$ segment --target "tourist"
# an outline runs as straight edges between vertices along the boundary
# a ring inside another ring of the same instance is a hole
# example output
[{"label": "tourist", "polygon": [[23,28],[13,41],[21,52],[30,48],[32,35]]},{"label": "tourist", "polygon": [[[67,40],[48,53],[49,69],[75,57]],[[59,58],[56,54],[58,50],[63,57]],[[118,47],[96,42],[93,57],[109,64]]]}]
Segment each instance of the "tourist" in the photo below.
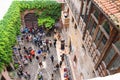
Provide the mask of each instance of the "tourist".
[{"label": "tourist", "polygon": [[50,57],[53,64],[54,60],[54,56],[52,54],[51,57]]},{"label": "tourist", "polygon": [[23,75],[26,80],[27,80],[27,76],[26,72],[23,72]]},{"label": "tourist", "polygon": [[51,80],[53,80],[54,76],[53,72],[51,75]]},{"label": "tourist", "polygon": [[64,50],[65,48],[65,40],[61,40],[61,50]]},{"label": "tourist", "polygon": [[23,46],[24,39],[22,35],[21,40]]},{"label": "tourist", "polygon": [[28,72],[25,72],[27,76],[27,80],[30,80],[31,76]]},{"label": "tourist", "polygon": [[45,42],[43,42],[43,51],[46,52],[47,52],[47,46]]},{"label": "tourist", "polygon": [[54,47],[56,47],[56,43],[57,39],[54,39]]},{"label": "tourist", "polygon": [[28,49],[24,46],[23,48],[25,53],[28,55],[29,55]]},{"label": "tourist", "polygon": [[50,47],[52,47],[52,41],[50,39],[49,42]]},{"label": "tourist", "polygon": [[38,80],[43,80],[43,77],[42,72],[39,72],[38,75]]},{"label": "tourist", "polygon": [[35,55],[35,50],[32,49],[30,52],[30,53],[34,59]]},{"label": "tourist", "polygon": [[66,11],[64,14],[65,18],[69,17],[68,16],[68,13]]},{"label": "tourist", "polygon": [[46,59],[46,54],[45,52],[43,56],[44,60]]},{"label": "tourist", "polygon": [[37,44],[37,39],[35,35],[33,38],[33,42],[36,46]]},{"label": "tourist", "polygon": [[40,45],[42,45],[42,39],[39,40]]},{"label": "tourist", "polygon": [[41,60],[39,63],[40,68],[43,67],[43,64]]},{"label": "tourist", "polygon": [[57,36],[59,41],[60,39],[61,41],[61,36],[59,32]]},{"label": "tourist", "polygon": [[45,37],[45,33],[43,31],[42,36],[44,39]]},{"label": "tourist", "polygon": [[60,61],[59,66],[60,64],[60,68],[61,68],[62,62],[64,61]]},{"label": "tourist", "polygon": [[28,60],[24,58],[23,59],[23,63],[25,66],[28,65]]},{"label": "tourist", "polygon": [[26,33],[30,32],[29,31],[29,30],[26,26],[24,29],[25,34]]},{"label": "tourist", "polygon": [[27,38],[25,38],[27,42],[29,42],[29,38],[27,34],[26,37]]},{"label": "tourist", "polygon": [[31,63],[32,61],[32,57],[29,53],[28,57],[30,61]]},{"label": "tourist", "polygon": [[54,67],[53,71],[55,72],[59,70],[59,64],[57,63]]},{"label": "tourist", "polygon": [[32,36],[30,34],[28,37],[29,42],[33,41],[32,40]]},{"label": "tourist", "polygon": [[36,60],[39,61],[39,56],[36,56]]},{"label": "tourist", "polygon": [[24,56],[24,57],[27,61],[28,59],[28,57],[26,53]]},{"label": "tourist", "polygon": [[21,75],[22,76],[20,71],[17,71],[17,74],[20,79],[21,79]]},{"label": "tourist", "polygon": [[46,45],[48,45],[49,41],[50,40],[46,39]]},{"label": "tourist", "polygon": [[18,75],[22,76],[23,74],[23,69],[21,65],[19,65],[18,70]]},{"label": "tourist", "polygon": [[65,54],[63,53],[64,54],[60,55],[61,59],[61,61],[64,61],[64,58]]},{"label": "tourist", "polygon": [[18,49],[19,54],[22,54],[20,52],[21,50],[20,46]]},{"label": "tourist", "polygon": [[43,49],[41,49],[43,48],[39,49],[37,53],[40,54],[41,54]]},{"label": "tourist", "polygon": [[56,67],[56,70],[59,70],[59,64],[57,63],[55,67]]},{"label": "tourist", "polygon": [[50,53],[50,50],[48,44],[47,47],[47,52]]}]

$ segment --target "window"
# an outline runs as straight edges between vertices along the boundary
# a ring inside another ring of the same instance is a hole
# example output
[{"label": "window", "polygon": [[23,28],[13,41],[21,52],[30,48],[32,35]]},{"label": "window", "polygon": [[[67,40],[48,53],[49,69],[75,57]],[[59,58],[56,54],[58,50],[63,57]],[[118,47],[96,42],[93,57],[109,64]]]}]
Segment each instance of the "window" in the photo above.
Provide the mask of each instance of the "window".
[{"label": "window", "polygon": [[90,35],[93,35],[96,28],[97,24],[91,16],[90,19],[87,25],[88,30],[90,33]]},{"label": "window", "polygon": [[110,26],[108,22],[106,20],[103,24],[103,27],[109,36],[110,33]]},{"label": "window", "polygon": [[87,3],[87,0],[84,0],[83,3],[82,14],[83,15],[85,15],[86,10],[85,10],[87,6],[86,7]]},{"label": "window", "polygon": [[118,49],[120,52],[120,40],[116,42],[115,45]]},{"label": "window", "polygon": [[93,13],[97,20],[99,16],[99,11],[97,9],[93,12],[95,13]]},{"label": "window", "polygon": [[88,8],[87,10],[87,14],[88,16],[91,6],[91,1],[89,1],[87,8]]},{"label": "window", "polygon": [[88,30],[90,31],[91,28],[93,24],[92,25],[93,21],[92,17],[90,17],[90,19],[87,25]]},{"label": "window", "polygon": [[107,38],[104,36],[102,39],[102,43],[105,45],[107,41]]},{"label": "window", "polygon": [[96,45],[97,45],[100,39],[100,37],[102,33],[100,30],[99,30],[96,37],[95,41]]},{"label": "window", "polygon": [[102,42],[101,40],[100,43],[98,45],[98,49],[101,53],[102,51],[103,50],[105,45],[107,41],[107,39],[104,35],[102,38]]},{"label": "window", "polygon": [[105,61],[106,65],[108,65],[113,57],[115,53],[114,49],[112,48],[111,48],[107,55],[107,56],[104,61]]},{"label": "window", "polygon": [[97,24],[98,23],[94,22],[92,28],[92,30],[90,34],[93,35],[96,28]]},{"label": "window", "polygon": [[118,56],[118,58],[117,56],[115,60],[109,69],[110,70],[114,70],[120,67],[120,56]]}]

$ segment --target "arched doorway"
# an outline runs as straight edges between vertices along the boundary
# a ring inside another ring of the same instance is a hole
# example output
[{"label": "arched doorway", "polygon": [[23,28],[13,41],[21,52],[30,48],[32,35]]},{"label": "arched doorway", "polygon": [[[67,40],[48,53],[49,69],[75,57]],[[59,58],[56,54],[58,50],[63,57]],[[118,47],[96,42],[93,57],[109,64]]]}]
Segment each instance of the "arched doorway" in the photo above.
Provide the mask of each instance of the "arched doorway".
[{"label": "arched doorway", "polygon": [[24,18],[25,26],[29,28],[38,27],[37,19],[37,15],[36,17],[35,13],[29,13],[25,15]]}]

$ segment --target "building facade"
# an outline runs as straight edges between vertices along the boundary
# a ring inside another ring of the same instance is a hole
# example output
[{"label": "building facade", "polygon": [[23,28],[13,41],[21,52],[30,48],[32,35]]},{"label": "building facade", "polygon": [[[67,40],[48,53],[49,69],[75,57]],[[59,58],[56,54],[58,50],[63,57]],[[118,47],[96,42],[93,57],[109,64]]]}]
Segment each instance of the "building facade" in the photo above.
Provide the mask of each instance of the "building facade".
[{"label": "building facade", "polygon": [[65,3],[62,4],[62,9],[61,16],[63,27],[64,25],[63,32],[65,37],[64,37],[66,41],[66,44],[69,48],[69,55],[68,53],[70,65],[72,72],[73,79],[76,80],[80,79],[81,75],[83,75],[85,79],[90,78],[92,78],[98,76],[106,76],[112,74],[114,74],[120,72],[120,19],[120,8],[119,10],[120,4],[119,6],[120,2],[119,0],[112,1],[114,0],[65,0]]}]

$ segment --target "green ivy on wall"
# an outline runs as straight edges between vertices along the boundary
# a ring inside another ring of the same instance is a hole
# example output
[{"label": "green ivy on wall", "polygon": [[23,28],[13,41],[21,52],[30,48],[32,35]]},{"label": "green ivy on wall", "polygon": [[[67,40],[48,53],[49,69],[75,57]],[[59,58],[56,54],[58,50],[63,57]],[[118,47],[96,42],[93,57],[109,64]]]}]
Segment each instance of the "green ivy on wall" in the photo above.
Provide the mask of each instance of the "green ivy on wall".
[{"label": "green ivy on wall", "polygon": [[46,27],[48,27],[52,25],[60,16],[61,9],[60,4],[54,1],[44,0],[36,0],[32,1],[13,1],[13,2],[8,10],[8,11],[3,18],[4,19],[0,21],[0,73],[4,67],[5,66],[9,65],[9,64],[12,60],[12,46],[16,44],[16,36],[21,33],[20,32],[21,21],[20,12],[22,12],[26,10],[36,9],[42,11],[41,15],[39,15],[43,17],[42,18],[46,16],[49,16],[45,19],[47,19],[47,22],[51,22],[49,24],[45,23]]},{"label": "green ivy on wall", "polygon": [[19,10],[23,11],[27,9],[28,10],[32,9],[36,9],[42,12],[39,14],[39,12],[35,12],[37,16],[39,16],[38,22],[38,25],[42,25],[43,24],[39,24],[39,23],[43,22],[45,26],[45,28],[51,29],[53,25],[54,23],[55,25],[55,21],[56,21],[60,18],[61,12],[61,5],[58,3],[54,1],[45,0],[42,0],[38,1],[33,1],[35,2],[31,1],[20,1],[20,7],[21,9]]},{"label": "green ivy on wall", "polygon": [[4,19],[0,21],[0,72],[4,67],[5,66],[9,65],[9,64],[12,60],[12,47],[10,47],[16,43],[16,37],[18,33],[19,35],[20,31],[19,32],[20,28],[20,23],[21,25],[20,20],[20,9],[18,5],[17,5],[18,3],[17,2],[13,2],[8,11],[3,18]]},{"label": "green ivy on wall", "polygon": [[55,24],[55,20],[54,19],[50,17],[45,17],[47,18],[39,18],[38,21],[38,26],[45,26],[45,28],[50,29],[51,29],[54,24]]}]

